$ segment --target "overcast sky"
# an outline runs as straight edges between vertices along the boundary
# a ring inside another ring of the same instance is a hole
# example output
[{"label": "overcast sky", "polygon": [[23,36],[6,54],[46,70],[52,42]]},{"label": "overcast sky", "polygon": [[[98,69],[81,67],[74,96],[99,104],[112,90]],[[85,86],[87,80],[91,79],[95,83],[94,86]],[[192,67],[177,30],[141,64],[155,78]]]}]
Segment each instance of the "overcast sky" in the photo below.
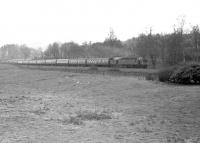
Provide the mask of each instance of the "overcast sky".
[{"label": "overcast sky", "polygon": [[173,28],[173,25],[177,23],[177,18],[181,15],[185,15],[186,25],[186,29],[192,25],[200,24],[200,4],[199,0],[0,0],[0,46],[11,43],[18,44],[25,44],[34,48],[40,47],[45,48],[48,44],[56,41],[59,42],[65,42],[74,41],[80,44],[86,41],[93,41],[91,42],[103,41],[108,34],[110,28],[113,28],[117,37],[121,40],[126,40],[146,31],[150,27],[152,27],[154,33],[167,32],[172,32]]}]

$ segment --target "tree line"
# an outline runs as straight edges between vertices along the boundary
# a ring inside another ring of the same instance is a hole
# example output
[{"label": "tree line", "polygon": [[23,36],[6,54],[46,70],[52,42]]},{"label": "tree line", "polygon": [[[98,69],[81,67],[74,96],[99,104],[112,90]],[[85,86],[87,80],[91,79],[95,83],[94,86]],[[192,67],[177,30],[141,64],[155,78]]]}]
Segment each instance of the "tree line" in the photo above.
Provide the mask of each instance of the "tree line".
[{"label": "tree line", "polygon": [[108,37],[103,41],[105,42],[98,42],[94,43],[88,42],[84,42],[84,43],[80,45],[74,42],[58,43],[54,42],[53,44],[49,44],[48,48],[44,51],[44,53],[43,57],[46,58],[53,58],[51,59],[58,58],[102,58],[106,57],[105,58],[117,56],[130,56],[130,54],[129,49],[125,49],[124,47],[125,47],[124,43],[118,39],[117,38],[115,35],[113,30],[111,30]]},{"label": "tree line", "polygon": [[25,45],[5,45],[0,48],[0,53],[1,59],[15,59],[19,58],[24,59],[51,59],[74,58],[107,58],[119,56],[122,57],[142,57],[148,60],[149,64],[155,67],[158,65],[173,65],[184,62],[189,62],[193,61],[200,62],[200,30],[198,25],[192,27],[189,32],[184,32],[184,22],[181,22],[178,27],[174,28],[173,33],[163,34],[154,34],[150,28],[149,32],[145,34],[141,34],[137,37],[134,37],[125,41],[120,41],[117,37],[111,28],[109,35],[103,42],[98,42],[94,43],[90,42],[85,42],[80,45],[78,43],[72,42],[61,43],[55,42],[51,44],[43,51],[40,49],[36,50],[28,47]]},{"label": "tree line", "polygon": [[172,65],[179,64],[179,63],[195,61],[198,62],[200,61],[200,47],[199,49],[200,41],[200,33],[199,26],[197,25],[192,27],[192,30],[186,33],[184,33],[183,26],[177,27],[179,28],[174,28],[174,32],[169,34],[152,34],[151,28],[149,33],[147,34],[142,34],[137,37],[138,38],[133,38],[127,41],[126,42],[128,47],[133,49],[131,50],[136,53],[138,55],[143,57],[147,59],[154,68],[157,64]]},{"label": "tree line", "polygon": [[200,31],[198,25],[192,27],[192,29],[188,32],[184,32],[183,23],[178,27],[174,29],[173,33],[165,34],[152,34],[152,31],[150,27],[149,33],[145,34],[141,34],[137,37],[134,37],[128,40],[123,42],[117,39],[117,38],[112,30],[109,35],[104,42],[90,43],[84,43],[81,45],[76,44],[78,43],[70,42],[61,44],[57,43],[50,44],[44,52],[44,58],[77,58],[100,57],[114,57],[118,56],[127,57],[142,57],[148,60],[150,65],[152,65],[152,67],[156,67],[158,65],[173,65],[184,62],[200,61]]},{"label": "tree line", "polygon": [[36,49],[31,48],[25,45],[9,44],[5,45],[3,45],[0,49],[0,58],[1,60],[14,59],[28,59],[41,58],[42,56],[42,50],[41,48],[36,50]]}]

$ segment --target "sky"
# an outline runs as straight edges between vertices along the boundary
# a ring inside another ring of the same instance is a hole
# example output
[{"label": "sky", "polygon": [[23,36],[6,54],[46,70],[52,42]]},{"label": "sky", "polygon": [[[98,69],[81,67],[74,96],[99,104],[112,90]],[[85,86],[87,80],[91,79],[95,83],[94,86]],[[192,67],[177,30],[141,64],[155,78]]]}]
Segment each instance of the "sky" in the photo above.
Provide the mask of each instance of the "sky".
[{"label": "sky", "polygon": [[178,17],[184,17],[185,21],[185,29],[189,29],[193,25],[200,24],[200,4],[199,0],[0,0],[0,46],[7,44],[25,44],[33,48],[38,48],[40,47],[44,49],[51,43],[56,42],[68,42],[73,41],[81,44],[86,41],[97,42],[102,42],[108,35],[111,27],[113,29],[118,39],[124,41],[140,34],[148,31],[151,26],[153,33],[169,33],[173,31],[173,26],[178,23],[177,20]]}]

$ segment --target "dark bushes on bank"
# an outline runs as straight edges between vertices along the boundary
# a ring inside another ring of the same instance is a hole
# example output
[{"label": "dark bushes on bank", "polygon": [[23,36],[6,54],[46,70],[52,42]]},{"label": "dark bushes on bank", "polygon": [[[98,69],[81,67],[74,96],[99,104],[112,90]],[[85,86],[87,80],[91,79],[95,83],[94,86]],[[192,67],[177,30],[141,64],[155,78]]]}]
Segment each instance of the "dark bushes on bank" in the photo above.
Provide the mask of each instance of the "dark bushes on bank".
[{"label": "dark bushes on bank", "polygon": [[188,65],[182,66],[176,69],[172,74],[169,79],[170,82],[182,84],[200,84],[200,65],[198,64],[192,64]]},{"label": "dark bushes on bank", "polygon": [[198,64],[189,64],[185,65],[179,65],[162,69],[157,73],[158,79],[159,81],[164,82],[168,82],[180,84],[200,84],[200,65]]}]

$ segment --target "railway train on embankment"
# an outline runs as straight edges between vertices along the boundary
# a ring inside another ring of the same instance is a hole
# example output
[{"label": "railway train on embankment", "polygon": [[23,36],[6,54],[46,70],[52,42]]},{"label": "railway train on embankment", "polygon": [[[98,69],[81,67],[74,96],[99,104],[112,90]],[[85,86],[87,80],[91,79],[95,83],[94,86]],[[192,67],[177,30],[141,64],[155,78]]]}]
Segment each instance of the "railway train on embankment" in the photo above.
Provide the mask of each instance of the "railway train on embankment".
[{"label": "railway train on embankment", "polygon": [[8,60],[7,63],[22,65],[40,65],[57,66],[65,66],[90,67],[110,67],[129,68],[147,68],[147,61],[142,59],[142,58],[123,57],[122,57],[116,57],[112,58],[83,58],[65,59],[49,59],[31,60],[18,59]]}]

